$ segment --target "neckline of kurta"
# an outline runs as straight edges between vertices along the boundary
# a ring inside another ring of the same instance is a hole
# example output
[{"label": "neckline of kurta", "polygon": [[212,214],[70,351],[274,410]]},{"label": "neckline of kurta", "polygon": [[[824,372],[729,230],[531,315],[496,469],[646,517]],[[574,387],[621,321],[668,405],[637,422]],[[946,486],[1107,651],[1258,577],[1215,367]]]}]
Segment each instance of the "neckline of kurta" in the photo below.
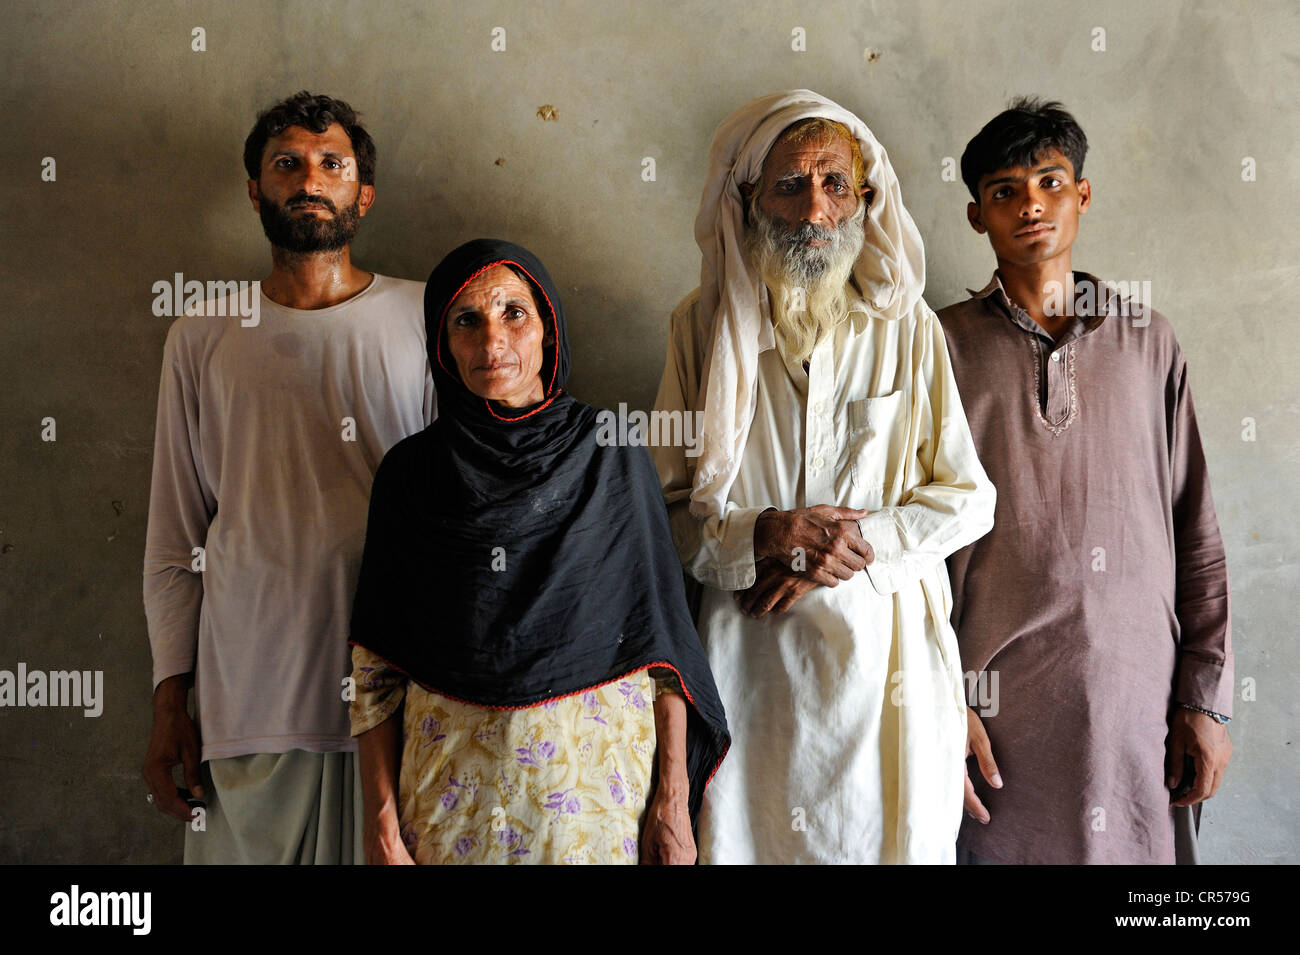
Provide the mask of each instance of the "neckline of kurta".
[{"label": "neckline of kurta", "polygon": [[1026,310],[1009,298],[996,269],[989,283],[978,292],[968,288],[967,292],[975,299],[990,299],[1018,327],[1044,340],[1052,352],[1097,330],[1116,309],[1116,294],[1090,273],[1076,271],[1072,272],[1076,290],[1084,287],[1088,282],[1094,290],[1103,290],[1107,293],[1104,302],[1097,302],[1101,309],[1094,315],[1081,314],[1076,316],[1059,339],[1055,338],[1033,319]]}]

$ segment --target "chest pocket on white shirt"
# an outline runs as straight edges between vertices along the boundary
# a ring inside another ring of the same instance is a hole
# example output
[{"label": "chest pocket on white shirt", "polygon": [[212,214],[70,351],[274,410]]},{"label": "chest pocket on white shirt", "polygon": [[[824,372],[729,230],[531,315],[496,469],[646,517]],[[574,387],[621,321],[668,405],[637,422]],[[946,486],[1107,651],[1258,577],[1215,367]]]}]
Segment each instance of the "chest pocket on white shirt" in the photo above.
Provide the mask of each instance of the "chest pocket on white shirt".
[{"label": "chest pocket on white shirt", "polygon": [[851,471],[853,485],[860,490],[875,490],[883,487],[887,479],[899,465],[898,461],[905,438],[903,413],[905,408],[904,391],[900,390],[885,396],[858,399],[848,402]]}]

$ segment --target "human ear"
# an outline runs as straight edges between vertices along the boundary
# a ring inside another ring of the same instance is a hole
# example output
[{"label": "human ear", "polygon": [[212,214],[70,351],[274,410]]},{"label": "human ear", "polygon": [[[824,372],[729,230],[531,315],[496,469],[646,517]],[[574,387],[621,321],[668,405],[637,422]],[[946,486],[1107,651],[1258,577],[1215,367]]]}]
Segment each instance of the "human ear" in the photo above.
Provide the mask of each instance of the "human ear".
[{"label": "human ear", "polygon": [[750,208],[752,203],[752,198],[754,194],[754,183],[738,183],[737,185],[742,197],[742,209],[743,223],[747,229],[750,226],[749,217]]},{"label": "human ear", "polygon": [[247,182],[248,194],[255,211],[260,211],[260,192],[258,180],[250,179]]},{"label": "human ear", "polygon": [[970,225],[977,233],[982,235],[986,233],[986,227],[982,221],[981,210],[979,204],[975,202],[969,202],[967,208],[967,218]]},{"label": "human ear", "polygon": [[1080,180],[1076,183],[1076,187],[1079,193],[1079,201],[1078,210],[1080,214],[1085,213],[1090,206],[1091,192],[1089,181],[1085,178]]},{"label": "human ear", "polygon": [[375,200],[375,193],[373,185],[363,185],[359,187],[358,202],[359,216],[364,217]]}]

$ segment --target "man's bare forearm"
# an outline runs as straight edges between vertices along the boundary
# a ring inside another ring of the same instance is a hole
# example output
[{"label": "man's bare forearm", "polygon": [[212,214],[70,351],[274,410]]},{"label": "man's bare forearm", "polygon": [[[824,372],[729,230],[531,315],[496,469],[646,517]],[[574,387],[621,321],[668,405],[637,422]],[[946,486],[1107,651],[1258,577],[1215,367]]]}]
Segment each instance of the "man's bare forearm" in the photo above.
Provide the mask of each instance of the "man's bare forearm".
[{"label": "man's bare forearm", "polygon": [[189,691],[194,683],[194,676],[192,672],[172,676],[162,680],[154,690],[153,699],[153,706],[156,714],[159,710],[182,709],[187,709]]}]

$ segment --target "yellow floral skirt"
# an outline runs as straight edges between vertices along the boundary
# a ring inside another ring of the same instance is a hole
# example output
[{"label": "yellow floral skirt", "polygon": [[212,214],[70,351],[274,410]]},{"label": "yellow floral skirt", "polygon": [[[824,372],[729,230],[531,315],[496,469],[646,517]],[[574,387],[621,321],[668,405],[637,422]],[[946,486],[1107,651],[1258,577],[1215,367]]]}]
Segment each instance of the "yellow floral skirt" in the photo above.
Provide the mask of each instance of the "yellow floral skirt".
[{"label": "yellow floral skirt", "polygon": [[[403,840],[417,863],[570,863],[635,864],[638,860],[638,830],[649,795],[656,742],[653,709],[655,682],[646,669],[618,681],[526,709],[496,710],[460,703],[405,681],[404,737],[399,782],[399,813]],[[352,712],[354,735],[383,721],[402,699],[385,663],[359,647],[353,649],[359,695]]]}]

